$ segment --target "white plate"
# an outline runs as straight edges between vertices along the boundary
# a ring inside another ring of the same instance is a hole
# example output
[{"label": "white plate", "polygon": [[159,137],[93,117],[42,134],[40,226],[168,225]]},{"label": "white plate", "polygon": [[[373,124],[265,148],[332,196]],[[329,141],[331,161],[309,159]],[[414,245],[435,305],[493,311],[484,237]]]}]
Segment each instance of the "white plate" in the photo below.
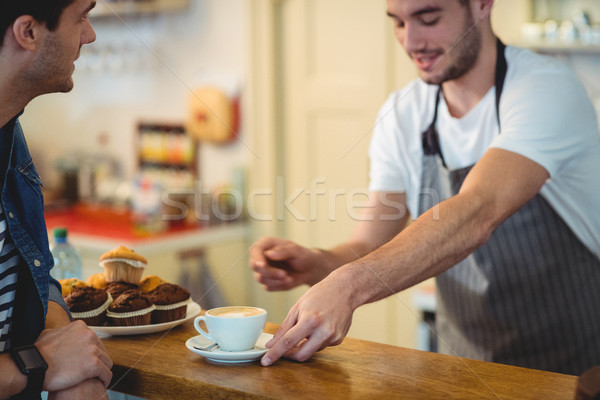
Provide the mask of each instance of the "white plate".
[{"label": "white plate", "polygon": [[185,318],[174,321],[164,323],[156,324],[133,326],[90,326],[91,329],[96,332],[97,335],[102,336],[106,336],[110,335],[114,336],[129,335],[134,335],[154,333],[167,330],[171,328],[179,325],[187,321],[195,318],[200,313],[201,309],[200,305],[192,301],[187,306],[187,310]]},{"label": "white plate", "polygon": [[242,363],[254,361],[260,359],[267,351],[265,345],[273,336],[272,334],[262,333],[256,343],[254,349],[245,351],[235,352],[229,352],[221,350],[218,345],[208,350],[201,350],[212,343],[211,341],[200,335],[188,339],[185,344],[187,348],[193,352],[202,356],[211,361],[218,363]]}]

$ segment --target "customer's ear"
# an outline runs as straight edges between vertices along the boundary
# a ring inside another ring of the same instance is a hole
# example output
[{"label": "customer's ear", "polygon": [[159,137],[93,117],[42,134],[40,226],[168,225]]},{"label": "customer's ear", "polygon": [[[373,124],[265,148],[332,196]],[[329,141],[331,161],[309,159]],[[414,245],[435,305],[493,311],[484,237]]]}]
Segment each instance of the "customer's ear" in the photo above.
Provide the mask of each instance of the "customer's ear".
[{"label": "customer's ear", "polygon": [[40,29],[42,25],[30,15],[22,15],[15,19],[11,27],[13,35],[17,44],[24,49],[32,51],[35,50],[40,38]]}]

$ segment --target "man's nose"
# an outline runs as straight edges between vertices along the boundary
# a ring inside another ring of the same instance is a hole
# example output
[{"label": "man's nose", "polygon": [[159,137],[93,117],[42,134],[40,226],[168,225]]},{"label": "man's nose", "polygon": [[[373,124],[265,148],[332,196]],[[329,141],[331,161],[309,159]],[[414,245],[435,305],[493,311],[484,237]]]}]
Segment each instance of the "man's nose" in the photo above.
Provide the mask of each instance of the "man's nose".
[{"label": "man's nose", "polygon": [[82,33],[81,44],[88,44],[94,42],[96,39],[96,34],[94,29],[91,23],[88,18],[85,23],[86,25]]},{"label": "man's nose", "polygon": [[402,31],[399,35],[398,39],[400,43],[409,54],[418,51],[423,50],[424,46],[423,45],[424,39],[421,31],[418,27],[413,24],[406,23]]}]

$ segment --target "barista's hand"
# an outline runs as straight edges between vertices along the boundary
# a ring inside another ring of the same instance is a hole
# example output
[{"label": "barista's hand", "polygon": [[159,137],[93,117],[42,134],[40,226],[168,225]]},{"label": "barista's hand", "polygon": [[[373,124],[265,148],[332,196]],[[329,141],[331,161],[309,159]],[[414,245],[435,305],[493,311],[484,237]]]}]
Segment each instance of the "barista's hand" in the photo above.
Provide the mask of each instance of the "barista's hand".
[{"label": "barista's hand", "polygon": [[250,252],[250,266],[257,281],[263,285],[265,289],[269,291],[288,290],[303,284],[314,284],[322,279],[327,273],[323,267],[324,261],[323,254],[318,250],[308,249],[288,240],[266,237],[259,240],[254,244]]},{"label": "barista's hand", "polygon": [[337,271],[309,289],[292,308],[272,339],[266,345],[270,350],[263,357],[261,362],[263,366],[269,366],[282,356],[299,361],[304,361],[311,357],[315,352],[323,349],[328,346],[337,345],[342,342],[348,331],[352,321],[352,317],[355,307],[352,300],[353,294],[353,286],[350,282],[334,277]]},{"label": "barista's hand", "polygon": [[65,400],[80,399],[103,400],[108,400],[108,395],[103,383],[97,379],[91,379],[86,381],[85,381],[80,384],[70,388],[55,392],[50,392],[48,395],[48,400]]},{"label": "barista's hand", "polygon": [[49,392],[58,391],[72,387],[90,379],[98,378],[106,388],[112,379],[111,369],[113,364],[102,343],[95,333],[82,321],[75,321],[65,326],[54,329],[47,329],[43,331],[35,344],[48,364],[43,389]]}]

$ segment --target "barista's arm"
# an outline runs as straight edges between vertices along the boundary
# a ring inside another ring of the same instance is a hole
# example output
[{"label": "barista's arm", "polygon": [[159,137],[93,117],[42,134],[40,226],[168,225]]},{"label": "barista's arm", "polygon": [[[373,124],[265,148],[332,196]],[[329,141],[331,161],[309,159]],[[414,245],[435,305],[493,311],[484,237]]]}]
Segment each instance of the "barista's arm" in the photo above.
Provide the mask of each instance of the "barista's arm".
[{"label": "barista's arm", "polygon": [[354,310],[360,306],[389,296],[445,271],[486,242],[496,227],[536,195],[549,177],[548,172],[540,165],[525,157],[505,150],[490,149],[470,172],[458,194],[434,207],[413,222],[392,240],[360,259],[342,266],[308,290],[292,308],[271,342],[266,345],[271,348],[263,358],[263,365],[269,365],[283,355],[301,361],[306,360],[315,352],[327,346],[341,343],[349,328]]}]

